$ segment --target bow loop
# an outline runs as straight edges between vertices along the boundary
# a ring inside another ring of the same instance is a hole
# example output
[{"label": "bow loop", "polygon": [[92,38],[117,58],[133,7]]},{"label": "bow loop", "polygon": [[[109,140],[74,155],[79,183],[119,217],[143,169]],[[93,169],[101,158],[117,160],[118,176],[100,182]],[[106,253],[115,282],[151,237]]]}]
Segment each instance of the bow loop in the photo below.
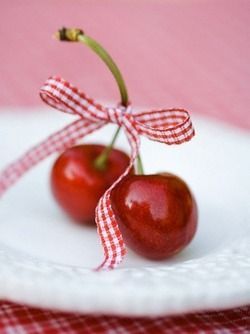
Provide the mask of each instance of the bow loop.
[{"label": "bow loop", "polygon": [[93,122],[103,121],[107,120],[107,116],[106,108],[99,104],[89,97],[76,87],[71,84],[63,79],[55,76],[48,79],[45,83],[40,90],[40,96],[45,103],[51,106],[56,109],[70,114],[77,115],[83,118]]},{"label": "bow loop", "polygon": [[136,120],[136,125],[139,133],[147,137],[151,140],[161,142],[169,145],[176,144],[180,144],[184,142],[188,141],[193,137],[195,133],[192,124],[189,113],[184,109],[180,109],[174,108],[172,109],[166,109],[156,110],[144,112],[138,112],[133,116]]}]

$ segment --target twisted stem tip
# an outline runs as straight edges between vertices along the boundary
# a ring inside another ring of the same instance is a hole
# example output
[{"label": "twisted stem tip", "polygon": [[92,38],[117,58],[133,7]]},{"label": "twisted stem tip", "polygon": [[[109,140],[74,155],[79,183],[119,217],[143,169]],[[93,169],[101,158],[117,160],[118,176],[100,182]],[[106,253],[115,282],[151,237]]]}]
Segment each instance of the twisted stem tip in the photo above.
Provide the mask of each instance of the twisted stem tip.
[{"label": "twisted stem tip", "polygon": [[77,42],[79,37],[79,36],[83,36],[84,34],[83,30],[76,28],[67,28],[63,27],[55,33],[54,37],[59,40],[62,41]]}]

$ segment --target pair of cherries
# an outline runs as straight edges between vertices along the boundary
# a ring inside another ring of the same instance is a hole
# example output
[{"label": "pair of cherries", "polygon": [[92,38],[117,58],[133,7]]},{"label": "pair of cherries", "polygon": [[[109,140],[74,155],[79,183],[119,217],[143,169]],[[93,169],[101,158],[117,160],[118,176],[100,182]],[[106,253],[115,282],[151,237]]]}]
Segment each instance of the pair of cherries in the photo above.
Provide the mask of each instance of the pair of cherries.
[{"label": "pair of cherries", "polygon": [[[195,200],[191,192],[185,182],[175,175],[167,173],[152,175],[134,175],[133,169],[130,175],[126,177],[112,190],[110,200],[122,234],[126,244],[139,254],[147,258],[158,260],[168,258],[183,249],[191,240],[195,233],[197,225],[197,208]],[[95,165],[95,161],[105,148],[100,145],[79,145],[66,150],[56,161],[52,169],[51,178],[51,186],[55,198],[64,211],[77,222],[84,224],[94,224],[95,214],[95,209],[100,198],[105,192],[125,170],[129,162],[129,157],[122,151],[113,148],[109,155],[105,169],[100,169]]]},{"label": "pair of cherries", "polygon": [[[164,173],[153,175],[135,175],[134,169],[112,190],[110,198],[112,207],[125,242],[129,247],[141,255],[150,259],[158,260],[167,258],[177,253],[190,243],[196,231],[197,225],[197,207],[196,202],[187,184],[181,178],[169,173]],[[122,151],[113,148],[117,132],[108,149],[101,145],[80,145],[68,149],[57,159],[52,169],[51,178],[51,186],[55,199],[66,213],[76,221],[82,224],[94,224],[95,216],[95,209],[99,200],[104,193],[126,169],[129,163],[129,156]],[[118,85],[121,96],[121,102],[125,107],[128,103],[128,93],[122,75],[113,60],[104,48],[97,42],[85,34],[79,29],[70,29],[62,28],[56,35],[58,40],[80,42],[91,48],[105,63],[113,75]]]}]

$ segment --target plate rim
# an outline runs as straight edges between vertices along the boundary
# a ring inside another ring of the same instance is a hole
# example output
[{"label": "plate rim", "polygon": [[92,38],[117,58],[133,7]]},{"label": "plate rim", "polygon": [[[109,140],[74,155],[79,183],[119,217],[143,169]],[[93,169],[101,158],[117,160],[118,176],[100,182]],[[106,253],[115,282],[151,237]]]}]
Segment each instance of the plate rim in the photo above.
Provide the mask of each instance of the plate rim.
[{"label": "plate rim", "polygon": [[[59,264],[17,254],[1,242],[0,247],[0,258],[1,262],[0,275],[0,298],[6,300],[19,303],[24,303],[33,307],[46,308],[69,312],[75,312],[83,314],[97,314],[136,317],[151,316],[158,317],[213,310],[220,310],[242,306],[250,303],[250,250],[250,238],[243,238],[234,242],[217,254],[210,254],[201,258],[185,261],[172,267],[161,266],[157,267],[125,268],[118,268],[112,271],[104,272],[96,272],[88,268]],[[198,286],[195,282],[189,286],[191,293],[187,293],[188,289],[180,289],[180,282],[174,283],[163,290],[161,283],[166,279],[170,282],[171,272],[178,276],[182,273],[186,275],[190,274],[203,276],[212,273],[213,280],[207,279],[206,293],[204,293],[204,277]],[[231,268],[234,283],[224,282],[223,287],[218,279],[223,272],[222,268]],[[206,271],[199,273],[197,267],[206,263]],[[231,259],[234,258],[236,266],[231,266]],[[218,266],[222,265],[213,278],[214,272]],[[246,271],[249,273],[242,278],[242,273]],[[145,292],[147,288],[152,289],[149,293]],[[150,294],[154,290],[154,299]],[[221,286],[219,290],[216,282]],[[93,299],[93,290],[96,294]],[[146,275],[148,282],[144,281]],[[126,284],[128,279],[131,284]],[[236,280],[240,285],[235,284]],[[18,277],[17,272],[21,273]]]}]

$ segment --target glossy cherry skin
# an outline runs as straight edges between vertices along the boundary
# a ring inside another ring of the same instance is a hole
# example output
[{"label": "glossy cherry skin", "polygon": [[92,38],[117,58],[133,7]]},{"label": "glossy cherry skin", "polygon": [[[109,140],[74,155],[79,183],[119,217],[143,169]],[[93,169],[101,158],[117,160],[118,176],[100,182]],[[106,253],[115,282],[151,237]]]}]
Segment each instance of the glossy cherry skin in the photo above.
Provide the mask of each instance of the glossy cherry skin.
[{"label": "glossy cherry skin", "polygon": [[95,213],[95,209],[100,198],[104,193],[125,170],[129,163],[129,157],[122,151],[114,149],[110,152],[105,170],[98,170],[94,165],[94,161],[103,151],[105,147],[101,145],[80,145],[68,149],[57,159],[52,169],[51,176],[51,187],[53,195],[58,203],[65,212],[77,222],[82,223],[94,223]]},{"label": "glossy cherry skin", "polygon": [[125,242],[132,250],[145,257],[154,260],[163,260],[177,253],[190,243],[196,231],[197,225],[197,207],[196,202],[190,190],[184,181],[173,174],[165,173],[156,175],[137,175],[129,176],[122,180],[111,192],[111,203]]}]

